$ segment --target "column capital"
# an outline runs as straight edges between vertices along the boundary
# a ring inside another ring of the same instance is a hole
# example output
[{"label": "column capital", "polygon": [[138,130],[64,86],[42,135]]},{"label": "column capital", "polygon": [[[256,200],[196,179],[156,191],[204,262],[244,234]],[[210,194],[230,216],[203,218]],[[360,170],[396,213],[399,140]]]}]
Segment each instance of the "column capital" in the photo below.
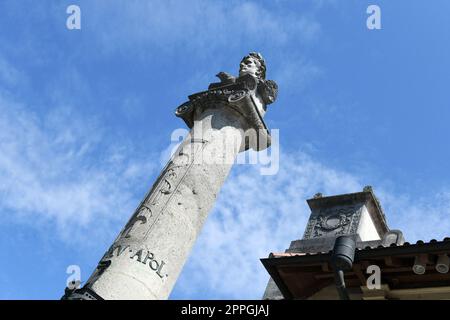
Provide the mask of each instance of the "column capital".
[{"label": "column capital", "polygon": [[228,108],[242,116],[245,130],[255,130],[258,137],[254,144],[250,141],[246,141],[243,151],[251,148],[257,151],[265,149],[271,145],[271,140],[270,133],[263,119],[268,105],[272,103],[277,99],[278,87],[274,80],[264,80],[265,72],[265,65],[263,61],[264,73],[258,72],[257,66],[254,73],[250,68],[252,63],[260,67],[263,60],[256,59],[257,55],[252,53],[242,59],[239,77],[234,77],[226,72],[220,72],[217,76],[222,81],[217,83],[211,83],[207,90],[190,95],[188,101],[180,105],[175,111],[176,116],[182,118],[188,127],[192,128],[195,120],[197,120],[205,110],[216,108]]}]

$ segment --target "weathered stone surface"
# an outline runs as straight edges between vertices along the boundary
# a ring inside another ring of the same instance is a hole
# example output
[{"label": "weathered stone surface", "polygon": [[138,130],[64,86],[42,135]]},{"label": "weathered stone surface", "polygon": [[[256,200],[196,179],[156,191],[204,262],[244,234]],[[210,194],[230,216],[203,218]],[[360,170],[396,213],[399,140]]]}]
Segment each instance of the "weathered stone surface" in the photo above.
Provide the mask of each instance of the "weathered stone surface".
[{"label": "weathered stone surface", "polygon": [[[242,60],[239,78],[221,74],[222,83],[210,85],[210,90],[192,95],[189,101],[177,108],[176,115],[182,118],[191,130],[144,199],[100,262],[97,268],[82,289],[72,293],[68,298],[81,299],[167,299],[204,223],[231,168],[238,153],[251,147],[258,151],[270,146],[270,136],[262,118],[266,110],[266,104],[272,102],[276,97],[276,84],[265,80],[265,62],[259,54],[252,53]],[[248,130],[256,130],[258,135],[249,140],[247,134]]]},{"label": "weathered stone surface", "polygon": [[[239,114],[225,109],[209,109],[203,113],[200,121],[195,123],[190,136],[183,143],[158,179],[152,190],[144,200],[102,261],[111,261],[110,265],[98,277],[95,273],[87,283],[91,289],[105,299],[164,299],[168,297],[209,211],[213,205],[222,185],[233,164],[224,157],[235,158],[240,145],[223,152],[223,143],[233,145],[242,138],[239,129],[242,125]],[[201,128],[207,133],[197,138],[195,132]]]}]

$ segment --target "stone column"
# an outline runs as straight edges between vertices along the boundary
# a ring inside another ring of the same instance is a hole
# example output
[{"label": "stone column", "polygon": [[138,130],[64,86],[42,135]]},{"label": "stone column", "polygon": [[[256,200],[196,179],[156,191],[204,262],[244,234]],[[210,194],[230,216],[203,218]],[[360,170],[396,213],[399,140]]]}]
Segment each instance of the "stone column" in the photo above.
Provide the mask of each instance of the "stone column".
[{"label": "stone column", "polygon": [[[203,225],[232,166],[238,152],[251,148],[258,150],[268,147],[270,143],[270,136],[262,117],[268,103],[272,102],[276,95],[276,85],[248,74],[227,82],[212,84],[208,91],[198,93],[189,97],[189,101],[177,108],[176,115],[184,120],[191,130],[164,169],[153,186],[100,262],[98,266],[82,289],[67,292],[64,298],[75,299],[167,299]],[[258,134],[248,134],[249,130]],[[272,100],[267,99],[269,93]]]}]

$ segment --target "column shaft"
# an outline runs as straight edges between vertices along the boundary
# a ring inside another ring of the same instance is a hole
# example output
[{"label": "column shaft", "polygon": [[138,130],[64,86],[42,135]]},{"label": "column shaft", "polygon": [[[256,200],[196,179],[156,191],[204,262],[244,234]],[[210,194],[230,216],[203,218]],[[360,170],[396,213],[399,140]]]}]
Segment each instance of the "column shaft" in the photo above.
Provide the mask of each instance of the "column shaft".
[{"label": "column shaft", "polygon": [[240,147],[242,135],[242,119],[238,113],[229,108],[220,107],[208,109],[198,116],[190,133],[185,139],[166,166],[153,186],[113,244],[101,260],[98,267],[85,286],[104,299],[167,299],[175,283],[210,210],[213,206],[220,189],[232,166]]}]

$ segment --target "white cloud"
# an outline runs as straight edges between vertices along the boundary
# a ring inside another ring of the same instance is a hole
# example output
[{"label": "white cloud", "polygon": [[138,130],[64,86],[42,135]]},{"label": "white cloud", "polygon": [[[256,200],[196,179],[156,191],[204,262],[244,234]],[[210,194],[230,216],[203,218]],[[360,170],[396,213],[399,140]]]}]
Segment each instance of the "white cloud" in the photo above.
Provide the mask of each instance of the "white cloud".
[{"label": "white cloud", "polygon": [[[284,251],[292,240],[301,238],[310,212],[305,201],[318,191],[328,195],[359,191],[366,182],[374,185],[385,209],[390,226],[402,230],[409,241],[445,237],[450,229],[450,222],[447,217],[450,206],[450,192],[440,192],[434,197],[417,199],[383,189],[383,183],[379,183],[328,167],[300,152],[294,154],[282,153],[280,157],[280,170],[276,176],[262,176],[257,166],[237,165],[223,188],[218,201],[203,230],[180,278],[175,293],[179,297],[202,296],[206,298],[261,298],[268,276],[259,259],[275,251]],[[68,107],[55,108],[40,117],[4,94],[0,98],[0,210],[13,213],[12,219],[18,222],[57,226],[59,237],[66,241],[80,244],[83,238],[111,237],[111,228],[119,229],[138,203],[133,191],[151,176],[160,164],[147,162],[148,157],[138,157],[133,144],[109,140],[94,120],[82,119]],[[166,148],[162,156],[166,157],[170,149]]]},{"label": "white cloud", "polygon": [[[450,206],[450,192],[441,192],[430,198],[414,198],[385,190],[382,182],[367,181],[368,177],[360,177],[328,167],[304,153],[281,153],[279,173],[274,176],[261,176],[258,167],[248,165],[236,166],[225,185],[178,282],[175,293],[176,297],[233,298],[261,298],[268,276],[259,259],[275,251],[284,251],[292,240],[301,238],[310,212],[304,201],[318,191],[328,195],[359,191],[365,183],[374,185],[385,209],[390,227],[401,229],[409,241],[445,237],[450,229],[450,222],[447,217]],[[51,112],[41,116],[28,110],[5,95],[0,95],[0,210],[13,213],[13,219],[25,223],[55,224],[62,240],[82,244],[82,238],[111,237],[111,228],[117,229],[121,227],[139,201],[134,195],[134,186],[142,184],[155,170],[158,163],[150,163],[138,156],[132,143],[127,144],[109,139],[104,143],[105,135],[95,121],[81,119],[69,108],[53,108]]]},{"label": "white cloud", "polygon": [[[210,56],[212,51],[225,47],[231,47],[249,42],[253,45],[271,44],[269,46],[280,46],[313,41],[320,32],[320,24],[306,13],[288,11],[282,6],[276,6],[272,8],[259,2],[219,1],[134,1],[125,2],[96,1],[80,4],[84,11],[95,14],[90,15],[91,21],[89,27],[96,32],[100,39],[101,47],[106,50],[116,51],[128,46],[145,50],[152,47],[158,48],[164,51],[179,50],[179,54],[193,53],[203,56]],[[151,59],[151,52],[147,51],[144,56]]]},{"label": "white cloud", "polygon": [[[442,238],[450,228],[450,221],[447,217],[450,206],[450,193],[444,191],[433,197],[420,199],[383,190],[383,182],[371,181],[324,165],[303,153],[289,154],[283,153],[279,173],[274,176],[261,176],[256,166],[237,167],[226,183],[177,285],[176,294],[187,298],[208,291],[203,298],[261,298],[268,276],[259,260],[273,251],[283,251],[292,240],[301,238],[309,213],[305,200],[320,191],[328,195],[359,191],[364,184],[373,184],[381,199],[391,226],[403,230],[408,240]],[[87,237],[97,239],[113,228],[122,226],[140,199],[134,196],[134,186],[143,184],[154,171],[155,166],[135,151],[136,146],[109,138],[97,121],[79,118],[69,107],[56,106],[42,116],[3,93],[0,97],[0,210],[12,213],[14,218],[24,223],[54,223],[64,241],[75,241]],[[265,44],[277,51],[283,64],[271,70],[284,89],[293,84],[302,87],[313,77],[319,76],[324,72],[311,61],[279,48],[291,48],[293,44],[313,42],[321,31],[320,25],[310,16],[299,13],[275,13],[252,2],[169,1],[111,2],[90,1],[81,4],[84,19],[83,32],[99,32],[93,39],[100,40],[100,47],[106,50],[125,52],[129,46],[151,62],[153,47],[166,52],[173,49],[172,56],[190,54],[218,57],[222,62],[230,59],[225,55],[212,55],[222,49],[246,43],[256,46]],[[9,85],[16,85],[22,74],[0,57],[0,80]],[[126,108],[140,104],[137,99],[127,101]],[[203,84],[203,75],[197,75]],[[321,4],[329,1],[317,1]]]},{"label": "white cloud", "polygon": [[431,193],[431,196],[425,195],[422,197],[413,197],[409,195],[396,194],[385,190],[380,190],[378,194],[382,204],[388,216],[388,220],[390,227],[402,230],[407,241],[414,242],[420,239],[426,241],[433,239],[441,240],[445,237],[450,237],[450,221],[449,217],[450,209],[450,191],[447,190]]},{"label": "white cloud", "polygon": [[382,183],[367,181],[368,177],[360,177],[325,166],[303,153],[281,155],[279,175],[262,177],[256,167],[237,168],[225,184],[215,208],[209,217],[180,278],[174,293],[176,297],[190,298],[199,296],[210,299],[257,299],[261,298],[268,280],[268,274],[260,262],[260,258],[267,257],[270,252],[283,252],[293,240],[302,238],[310,212],[305,200],[312,197],[317,192],[329,195],[360,191],[365,184],[373,183],[385,209],[389,226],[403,231],[408,241],[414,242],[419,239],[429,240],[433,238],[440,239],[449,235],[450,221],[447,216],[450,209],[450,193],[443,193],[428,199],[413,199],[408,196],[395,194],[385,191]]},{"label": "white cloud", "polygon": [[208,289],[209,294],[203,296],[210,298],[231,298],[260,299],[264,291],[268,276],[259,259],[274,251],[283,251],[289,246],[290,241],[301,238],[310,212],[305,201],[318,191],[328,195],[358,191],[362,188],[358,179],[349,174],[325,167],[304,154],[281,154],[279,174],[272,176],[261,176],[257,167],[238,167],[226,183],[220,195],[214,211],[211,213],[177,286],[176,294],[187,298]]},{"label": "white cloud", "polygon": [[133,186],[145,173],[147,178],[157,164],[148,162],[149,157],[138,156],[132,145],[126,145],[119,140],[113,143],[114,138],[109,138],[101,132],[100,127],[92,120],[79,118],[69,107],[52,107],[49,112],[40,116],[16,102],[11,98],[1,94],[0,99],[0,210],[11,211],[17,220],[28,223],[54,223],[59,235],[68,241],[75,242],[87,231],[94,237],[110,237],[107,227],[128,217],[137,204],[133,193],[137,189]]}]

